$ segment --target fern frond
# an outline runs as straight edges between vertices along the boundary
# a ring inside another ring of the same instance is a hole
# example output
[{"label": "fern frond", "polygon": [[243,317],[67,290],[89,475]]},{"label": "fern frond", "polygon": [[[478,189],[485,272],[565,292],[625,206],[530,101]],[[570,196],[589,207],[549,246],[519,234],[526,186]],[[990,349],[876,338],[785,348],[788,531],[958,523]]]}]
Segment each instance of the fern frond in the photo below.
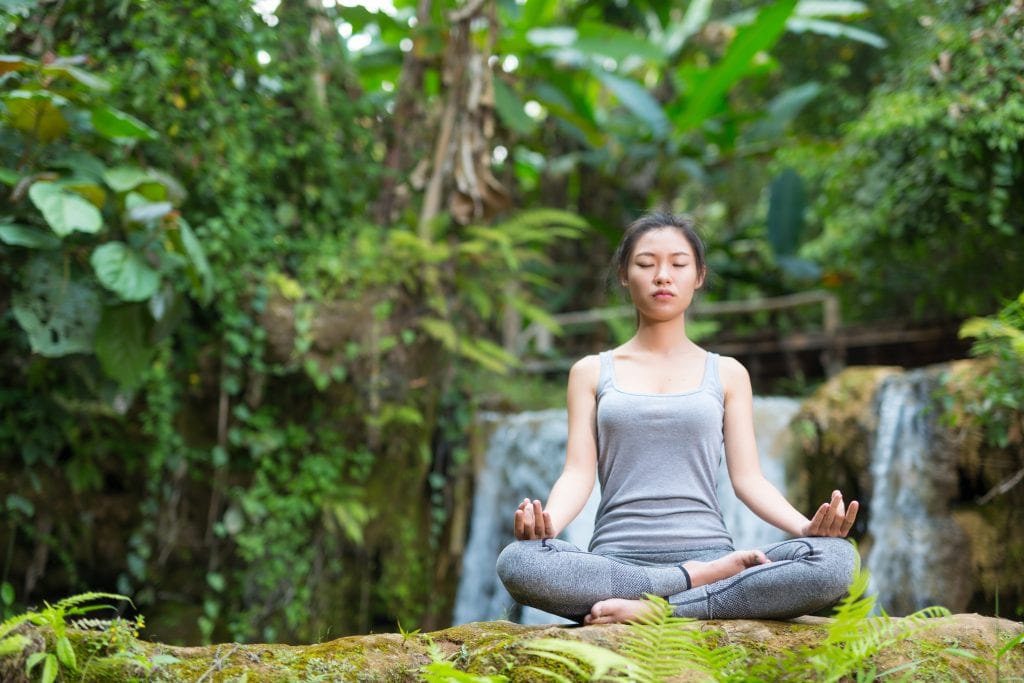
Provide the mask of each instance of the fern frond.
[{"label": "fern frond", "polygon": [[1024,643],[1024,633],[1022,633],[1017,636],[1008,642],[998,651],[997,656],[1002,657],[1019,644]]},{"label": "fern frond", "polygon": [[68,627],[79,630],[107,631],[112,625],[116,623],[116,620],[88,618],[89,619],[77,619],[68,622]]},{"label": "fern frond", "polygon": [[871,614],[875,609],[877,598],[873,595],[866,595],[870,578],[868,571],[858,568],[846,595],[834,609],[833,620],[828,629],[826,644],[832,645],[847,642],[859,636],[863,629],[863,623],[871,618]]},{"label": "fern frond", "polygon": [[508,233],[542,231],[560,228],[559,232],[574,231],[576,235],[587,227],[587,222],[577,214],[550,208],[540,208],[519,212],[509,219],[494,226],[495,229]]},{"label": "fern frond", "polygon": [[657,681],[665,680],[684,671],[694,671],[710,676],[720,676],[746,654],[743,648],[736,646],[718,646],[718,640],[725,634],[720,630],[700,630],[690,627],[696,620],[672,616],[672,606],[660,597],[648,595],[646,599],[650,607],[647,613],[630,627],[630,635],[624,641],[622,652],[633,660],[644,675],[644,680]]},{"label": "fern frond", "polygon": [[41,623],[39,615],[34,612],[26,612],[9,618],[0,624],[0,637],[1,639],[23,623],[30,622],[37,624]]},{"label": "fern frond", "polygon": [[862,670],[868,659],[881,650],[924,630],[936,626],[937,618],[950,615],[948,609],[936,606],[926,608],[900,619],[893,619],[882,610],[878,616],[872,616],[876,605],[876,596],[866,594],[869,582],[868,571],[858,568],[848,593],[836,609],[825,640],[822,644],[804,652],[804,656],[824,675],[824,681],[837,681],[851,673]]},{"label": "fern frond", "polygon": [[71,608],[82,609],[96,609],[102,607],[78,608],[79,605],[101,599],[107,599],[121,601],[126,601],[134,607],[134,604],[129,597],[120,594],[100,592],[87,592],[64,598],[51,607],[60,610],[67,611]]},{"label": "fern frond", "polygon": [[[642,681],[647,680],[636,675],[640,673],[636,662],[610,649],[589,643],[580,641],[547,638],[530,641],[523,648],[523,652],[559,663],[584,680],[604,680]],[[540,669],[554,677],[559,675],[544,669]]]}]

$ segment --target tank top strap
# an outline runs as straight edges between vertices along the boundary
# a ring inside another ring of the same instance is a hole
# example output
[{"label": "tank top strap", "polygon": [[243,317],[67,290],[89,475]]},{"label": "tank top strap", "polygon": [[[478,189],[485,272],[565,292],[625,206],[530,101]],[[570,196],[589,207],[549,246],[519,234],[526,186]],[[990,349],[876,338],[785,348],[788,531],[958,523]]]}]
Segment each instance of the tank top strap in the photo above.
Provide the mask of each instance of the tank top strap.
[{"label": "tank top strap", "polygon": [[596,389],[596,395],[600,397],[613,382],[613,375],[614,371],[612,359],[612,350],[607,350],[599,353],[600,365],[599,377]]},{"label": "tank top strap", "polygon": [[705,365],[704,376],[702,383],[704,388],[722,399],[725,396],[721,380],[719,368],[719,354],[708,351]]}]

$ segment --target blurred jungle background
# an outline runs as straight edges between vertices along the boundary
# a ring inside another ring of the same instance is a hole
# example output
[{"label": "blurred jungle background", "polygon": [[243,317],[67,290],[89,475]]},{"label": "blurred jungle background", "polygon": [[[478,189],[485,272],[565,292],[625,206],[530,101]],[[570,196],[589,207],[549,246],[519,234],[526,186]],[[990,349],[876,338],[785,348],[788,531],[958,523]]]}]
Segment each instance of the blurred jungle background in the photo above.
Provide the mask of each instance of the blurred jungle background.
[{"label": "blurred jungle background", "polygon": [[[652,207],[692,212],[708,243],[712,280],[699,306],[814,294],[819,305],[694,318],[703,343],[748,362],[758,392],[806,396],[842,367],[868,363],[912,367],[980,355],[985,370],[944,400],[957,427],[1000,463],[1001,491],[979,480],[970,495],[1020,496],[1024,357],[1024,1],[782,0],[569,1],[537,0],[217,0],[0,0],[0,593],[4,615],[87,589],[131,595],[153,639],[183,643],[240,640],[311,642],[346,634],[450,624],[472,499],[476,417],[482,410],[524,410],[561,405],[567,359],[613,345],[630,333],[628,316],[573,328],[561,314],[623,306],[605,280],[611,251],[625,225]],[[824,327],[832,332],[824,345],[798,344]],[[1024,559],[1024,537],[1005,540]]]}]

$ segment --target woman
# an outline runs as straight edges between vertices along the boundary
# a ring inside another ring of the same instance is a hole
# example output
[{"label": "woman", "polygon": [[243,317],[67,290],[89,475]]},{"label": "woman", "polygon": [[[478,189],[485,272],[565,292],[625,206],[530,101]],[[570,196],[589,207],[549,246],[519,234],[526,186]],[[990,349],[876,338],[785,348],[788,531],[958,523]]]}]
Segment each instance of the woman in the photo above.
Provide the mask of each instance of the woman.
[{"label": "woman", "polygon": [[[587,624],[633,621],[647,610],[646,593],[666,597],[677,616],[697,618],[786,618],[814,612],[837,602],[845,594],[858,559],[846,537],[857,516],[858,502],[845,505],[839,490],[809,518],[798,512],[761,473],[754,436],[751,386],[748,373],[737,360],[707,352],[687,337],[685,313],[707,276],[704,248],[689,217],[655,212],[636,221],[626,231],[613,259],[620,284],[627,289],[637,312],[637,334],[618,348],[578,360],[569,373],[567,396],[569,428],[565,465],[545,504],[525,499],[514,513],[515,541],[503,550],[496,565],[500,578],[516,601]],[[796,538],[759,549],[735,551],[721,514],[715,489],[723,446],[730,480],[739,499],[760,517]],[[602,493],[589,553],[555,538],[581,511],[599,476]]]}]

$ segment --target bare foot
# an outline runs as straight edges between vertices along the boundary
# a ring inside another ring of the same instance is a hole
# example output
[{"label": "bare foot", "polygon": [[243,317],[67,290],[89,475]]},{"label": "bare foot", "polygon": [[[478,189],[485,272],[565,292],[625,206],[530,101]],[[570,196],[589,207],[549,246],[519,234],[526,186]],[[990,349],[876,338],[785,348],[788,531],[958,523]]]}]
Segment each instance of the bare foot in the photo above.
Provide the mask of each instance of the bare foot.
[{"label": "bare foot", "polygon": [[652,606],[644,600],[636,600],[613,598],[595,603],[590,612],[583,621],[587,625],[617,623],[630,623],[650,613]]},{"label": "bare foot", "polygon": [[742,550],[733,552],[710,562],[690,561],[686,562],[682,565],[690,576],[691,589],[731,577],[748,568],[771,562],[761,550]]}]

